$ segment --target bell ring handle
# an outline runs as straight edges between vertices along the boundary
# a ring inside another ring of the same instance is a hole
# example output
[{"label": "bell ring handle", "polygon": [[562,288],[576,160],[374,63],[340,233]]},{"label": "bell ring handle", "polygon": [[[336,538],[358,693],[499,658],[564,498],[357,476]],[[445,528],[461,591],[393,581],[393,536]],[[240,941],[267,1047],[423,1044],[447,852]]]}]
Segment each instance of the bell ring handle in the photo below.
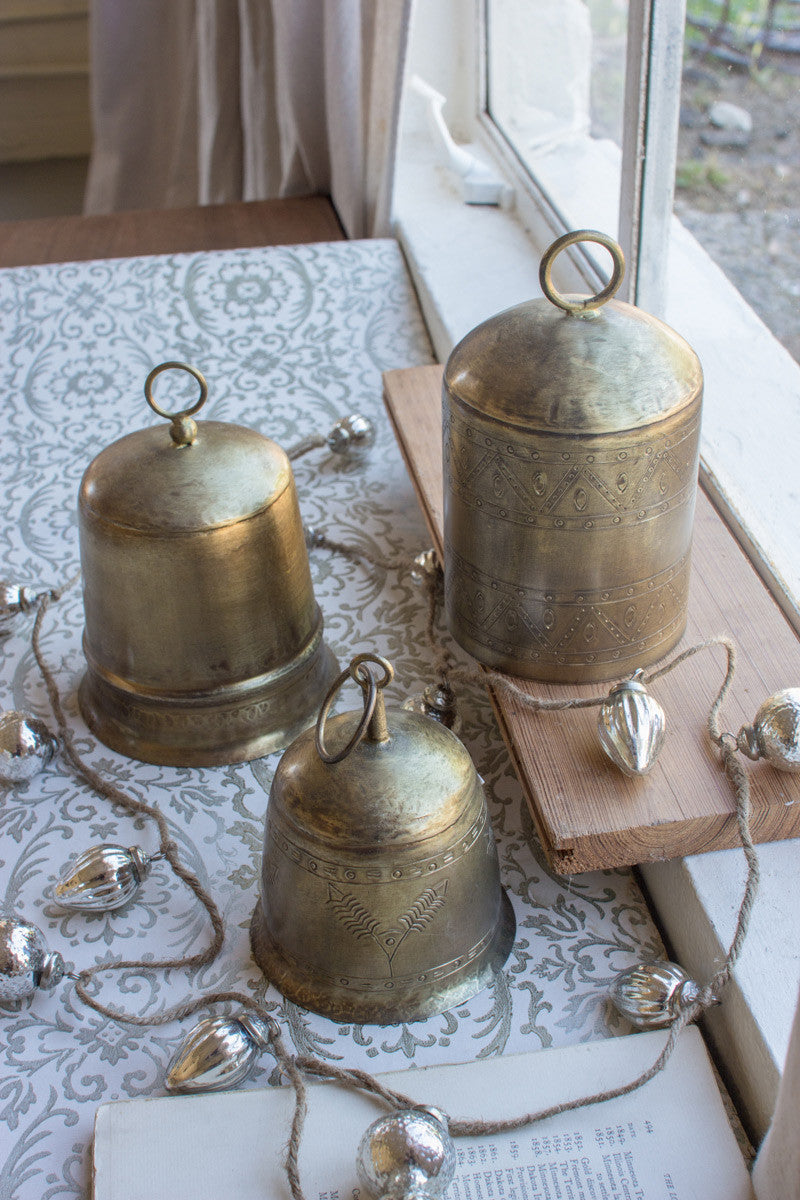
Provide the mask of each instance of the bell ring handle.
[{"label": "bell ring handle", "polygon": [[[193,444],[197,435],[197,425],[192,419],[193,415],[198,412],[205,403],[208,395],[208,385],[202,373],[187,363],[176,361],[169,361],[154,367],[148,375],[144,385],[144,392],[148,405],[159,415],[171,421],[170,434],[174,443],[180,446]],[[167,370],[182,370],[193,376],[200,386],[200,394],[195,403],[189,407],[173,413],[165,410],[155,400],[152,391],[152,386],[158,375]]]},{"label": "bell ring handle", "polygon": [[[386,741],[388,737],[381,690],[390,683],[394,676],[394,669],[387,660],[376,654],[367,652],[355,656],[349,665],[333,682],[324,700],[316,723],[315,744],[318,755],[326,764],[335,764],[347,757],[361,741],[369,730],[371,741]],[[350,740],[343,749],[335,753],[328,751],[324,739],[325,723],[337,693],[348,679],[355,681],[362,689],[364,696],[364,709],[360,720]],[[369,662],[383,669],[383,676],[377,679],[368,667]]]},{"label": "bell ring handle", "polygon": [[[625,263],[623,251],[617,242],[610,236],[598,231],[585,229],[565,234],[552,243],[540,260],[539,279],[543,294],[552,304],[573,315],[587,314],[600,307],[618,291],[624,277]],[[557,291],[552,282],[552,270],[554,262],[559,253],[570,246],[583,241],[593,242],[604,247],[610,252],[613,264],[612,275],[607,285],[599,292],[594,295],[577,300],[569,299]]]}]

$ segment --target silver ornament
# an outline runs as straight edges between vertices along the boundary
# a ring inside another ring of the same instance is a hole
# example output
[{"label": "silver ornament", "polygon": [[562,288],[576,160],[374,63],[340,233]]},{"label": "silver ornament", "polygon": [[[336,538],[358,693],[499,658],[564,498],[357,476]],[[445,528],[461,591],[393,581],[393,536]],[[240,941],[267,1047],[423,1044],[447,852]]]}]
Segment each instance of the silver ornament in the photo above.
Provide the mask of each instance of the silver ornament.
[{"label": "silver ornament", "polygon": [[617,1011],[637,1029],[653,1029],[669,1026],[683,1009],[694,1003],[699,996],[700,988],[679,965],[664,960],[641,963],[622,972],[613,980],[609,990],[609,999]]},{"label": "silver ornament", "polygon": [[36,593],[26,588],[6,582],[0,582],[0,629],[7,627],[16,615],[27,612],[34,608],[44,593]]},{"label": "silver ornament", "polygon": [[368,452],[375,440],[375,430],[371,421],[365,417],[358,414],[351,414],[336,422],[326,437],[326,444],[332,452],[343,456],[360,457]]},{"label": "silver ornament", "polygon": [[90,847],[78,855],[63,867],[57,880],[47,892],[48,898],[61,907],[71,910],[89,912],[108,912],[122,907],[132,899],[142,882],[149,874],[153,859],[137,847],[125,848],[118,845],[109,844]]},{"label": "silver ornament", "polygon": [[305,544],[308,549],[321,546],[324,540],[324,534],[313,526],[307,525],[303,525],[303,532]]},{"label": "silver ornament", "polygon": [[0,782],[12,786],[29,781],[51,761],[59,745],[58,740],[51,732],[45,723],[29,713],[22,711],[10,710],[0,713]]},{"label": "silver ornament", "polygon": [[601,746],[613,763],[628,776],[638,776],[646,774],[654,764],[664,740],[666,719],[662,706],[646,689],[641,681],[642,671],[636,671],[632,677],[613,688],[599,710],[598,733]]},{"label": "silver ornament", "polygon": [[65,961],[58,952],[48,950],[44,935],[38,927],[17,916],[0,918],[0,1001],[17,1001],[32,996],[37,989],[49,990],[56,986],[65,975]]},{"label": "silver ornament", "polygon": [[761,705],[751,726],[743,726],[737,737],[737,744],[740,751],[752,759],[763,758],[778,769],[791,772],[800,772],[800,688],[790,688],[775,693]]},{"label": "silver ornament", "polygon": [[411,697],[401,705],[404,710],[426,716],[437,721],[457,733],[461,723],[454,693],[448,685],[441,683],[437,685],[430,685],[425,688],[424,692]]},{"label": "silver ornament", "polygon": [[358,1148],[356,1165],[359,1181],[377,1200],[401,1200],[412,1197],[438,1197],[443,1193],[453,1178],[456,1160],[455,1151],[444,1114],[435,1109],[419,1109],[401,1110],[378,1119],[369,1126]]},{"label": "silver ornament", "polygon": [[210,1092],[235,1087],[247,1078],[261,1054],[271,1043],[272,1020],[243,1009],[234,1015],[209,1018],[202,1021],[189,1032],[168,1066],[165,1084],[168,1092],[195,1093]]},{"label": "silver ornament", "polygon": [[429,579],[433,579],[437,574],[439,570],[438,558],[435,551],[431,548],[416,555],[410,572],[412,580],[418,585]]}]

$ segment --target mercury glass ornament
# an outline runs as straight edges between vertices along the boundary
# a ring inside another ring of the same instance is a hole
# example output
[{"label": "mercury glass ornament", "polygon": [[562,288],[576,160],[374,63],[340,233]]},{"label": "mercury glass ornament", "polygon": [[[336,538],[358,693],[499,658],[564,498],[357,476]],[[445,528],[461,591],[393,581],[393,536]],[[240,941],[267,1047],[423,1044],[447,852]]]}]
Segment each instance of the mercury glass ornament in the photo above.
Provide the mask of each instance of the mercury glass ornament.
[{"label": "mercury glass ornament", "polygon": [[613,1006],[630,1024],[639,1029],[652,1029],[665,1027],[671,1024],[682,1010],[696,1001],[700,992],[700,986],[677,964],[665,960],[640,963],[623,971],[613,980],[609,990],[609,998]]},{"label": "mercury glass ornament", "polygon": [[16,615],[30,611],[35,607],[39,599],[47,593],[37,593],[27,588],[6,582],[0,580],[0,630],[7,628]]},{"label": "mercury glass ornament", "polygon": [[454,1176],[456,1157],[453,1142],[448,1130],[446,1117],[438,1109],[420,1109],[401,1110],[378,1119],[369,1126],[361,1141],[357,1154],[357,1172],[361,1184],[378,1200],[408,1200],[412,1197],[440,1197]]},{"label": "mercury glass ornament", "polygon": [[195,1093],[210,1092],[235,1087],[246,1079],[263,1051],[269,1048],[271,1041],[271,1020],[243,1008],[233,1015],[209,1018],[202,1021],[189,1032],[168,1066],[165,1085],[169,1092]]},{"label": "mercury glass ornament", "polygon": [[663,743],[665,732],[665,714],[659,702],[648,692],[641,681],[642,671],[638,670],[631,677],[614,687],[600,709],[598,719],[598,732],[601,745],[606,754],[617,767],[629,776],[645,775],[653,766]]},{"label": "mercury glass ornament", "polygon": [[791,772],[800,772],[800,688],[790,688],[775,693],[761,705],[751,726],[743,726],[737,737],[737,744],[740,751],[752,759],[763,758],[778,769]]},{"label": "mercury glass ornament", "polygon": [[454,694],[451,688],[445,683],[427,686],[423,693],[410,697],[401,705],[404,710],[430,717],[457,733],[461,723]]},{"label": "mercury glass ornament", "polygon": [[48,949],[43,933],[39,928],[18,916],[0,918],[0,1001],[17,1001],[32,996],[37,989],[49,990],[56,986],[65,974],[65,963],[60,953]]},{"label": "mercury glass ornament", "polygon": [[413,561],[414,564],[411,570],[411,578],[417,585],[421,585],[425,580],[435,577],[439,569],[438,559],[436,553],[433,549],[428,549],[416,555]]},{"label": "mercury glass ornament", "polygon": [[12,786],[29,781],[50,763],[58,747],[58,740],[51,732],[45,723],[29,713],[23,711],[9,710],[0,714],[0,782]]},{"label": "mercury glass ornament", "polygon": [[48,898],[63,908],[87,912],[108,912],[122,907],[132,899],[144,879],[149,875],[153,859],[138,847],[125,848],[119,845],[105,844],[91,847],[79,854],[63,867],[55,884],[49,889]]},{"label": "mercury glass ornament", "polygon": [[351,414],[336,422],[325,439],[328,447],[332,452],[343,456],[360,457],[366,453],[372,446],[375,440],[375,430],[371,421],[365,417],[358,414]]}]

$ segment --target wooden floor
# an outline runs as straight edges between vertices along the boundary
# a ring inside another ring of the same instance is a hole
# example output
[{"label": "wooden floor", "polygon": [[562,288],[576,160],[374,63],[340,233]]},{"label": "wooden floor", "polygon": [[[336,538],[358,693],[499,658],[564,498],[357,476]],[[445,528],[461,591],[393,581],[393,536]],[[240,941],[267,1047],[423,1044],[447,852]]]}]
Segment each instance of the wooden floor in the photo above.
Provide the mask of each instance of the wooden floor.
[{"label": "wooden floor", "polygon": [[206,250],[344,240],[345,235],[328,197],[304,197],[179,209],[121,212],[107,215],[55,217],[0,222],[0,267]]}]

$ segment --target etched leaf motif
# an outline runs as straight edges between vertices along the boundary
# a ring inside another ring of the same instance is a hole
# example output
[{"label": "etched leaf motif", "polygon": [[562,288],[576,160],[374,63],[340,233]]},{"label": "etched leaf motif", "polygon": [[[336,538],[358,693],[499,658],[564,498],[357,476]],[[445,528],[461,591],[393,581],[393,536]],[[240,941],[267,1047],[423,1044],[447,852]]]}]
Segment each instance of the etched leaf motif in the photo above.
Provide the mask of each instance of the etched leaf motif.
[{"label": "etched leaf motif", "polygon": [[405,927],[406,933],[422,930],[429,924],[435,914],[444,904],[447,887],[446,879],[434,887],[426,889],[405,913],[399,917],[399,924]]},{"label": "etched leaf motif", "polygon": [[335,913],[346,929],[356,937],[375,939],[380,932],[379,924],[356,898],[353,894],[343,892],[334,885],[330,883],[328,893],[328,902],[333,908]]}]

